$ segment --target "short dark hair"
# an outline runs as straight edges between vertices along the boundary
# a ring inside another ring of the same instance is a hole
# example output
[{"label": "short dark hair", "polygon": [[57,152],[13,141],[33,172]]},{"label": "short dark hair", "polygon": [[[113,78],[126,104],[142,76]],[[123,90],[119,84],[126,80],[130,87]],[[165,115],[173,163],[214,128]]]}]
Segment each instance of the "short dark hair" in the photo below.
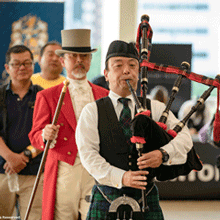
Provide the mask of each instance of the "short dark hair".
[{"label": "short dark hair", "polygon": [[56,41],[52,41],[47,43],[41,48],[40,53],[40,57],[42,57],[46,47],[52,45],[56,45],[62,47],[60,43]]},{"label": "short dark hair", "polygon": [[34,59],[33,54],[29,48],[27,46],[23,45],[16,45],[8,49],[7,53],[6,51],[5,60],[6,64],[8,64],[10,62],[11,58],[11,53],[17,53],[15,54],[22,53],[23,53],[27,51],[30,53],[32,61]]},{"label": "short dark hair", "polygon": [[108,59],[105,63],[105,70],[109,71],[107,70],[109,70],[108,63]]}]

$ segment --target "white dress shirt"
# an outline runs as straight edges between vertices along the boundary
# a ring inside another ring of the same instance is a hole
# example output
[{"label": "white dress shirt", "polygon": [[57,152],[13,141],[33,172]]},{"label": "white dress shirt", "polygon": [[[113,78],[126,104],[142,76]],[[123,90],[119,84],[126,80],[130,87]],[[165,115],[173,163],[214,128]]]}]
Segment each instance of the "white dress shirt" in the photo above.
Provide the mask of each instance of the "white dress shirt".
[{"label": "white dress shirt", "polygon": [[74,110],[76,119],[78,121],[80,115],[82,111],[82,110],[85,106],[87,104],[94,101],[94,97],[92,91],[92,89],[87,80],[88,79],[80,80],[74,80],[68,77],[67,78],[70,82],[69,86],[68,86],[72,103],[73,105]]},{"label": "white dress shirt", "polygon": [[[95,102],[87,104],[83,110],[79,119],[76,131],[76,141],[79,152],[80,157],[83,165],[94,178],[101,184],[110,186],[118,188],[122,188],[122,179],[123,175],[126,171],[111,165],[99,154],[100,147],[99,144],[100,143],[98,127],[98,117],[97,106]],[[163,164],[167,165],[182,164],[186,162],[187,157],[187,153],[189,152],[193,145],[191,137],[188,128],[185,126],[181,132],[179,132],[177,136],[167,144],[162,147],[169,155],[169,160]],[[151,100],[151,108],[152,118],[157,122],[165,108],[164,104],[160,102],[155,100]],[[118,119],[123,106],[118,100],[119,96],[110,90],[109,96],[112,101]],[[167,120],[167,124],[168,130],[174,128],[179,121],[173,114],[171,111]],[[129,106],[131,110],[132,117],[134,117],[135,107],[135,103],[131,95],[126,98],[130,98]]]}]

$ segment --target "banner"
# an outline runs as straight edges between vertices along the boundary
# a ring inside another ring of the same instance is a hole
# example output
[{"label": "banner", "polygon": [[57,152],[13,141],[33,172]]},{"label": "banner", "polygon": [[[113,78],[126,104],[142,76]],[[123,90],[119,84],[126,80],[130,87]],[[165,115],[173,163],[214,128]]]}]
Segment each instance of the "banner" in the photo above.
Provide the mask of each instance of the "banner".
[{"label": "banner", "polygon": [[220,199],[220,182],[219,167],[217,165],[217,159],[220,155],[220,149],[215,149],[212,145],[208,144],[203,144],[199,142],[194,142],[195,149],[199,156],[203,164],[203,169],[198,172],[192,171],[186,176],[180,176],[171,181],[161,182],[156,182],[157,187],[158,186],[160,198],[163,199],[190,199],[203,200],[207,199],[218,200]]},{"label": "banner", "polygon": [[4,69],[5,59],[5,55],[9,47],[14,46],[12,45],[22,44],[30,48],[34,54],[35,66],[35,72],[39,72],[40,69],[37,63],[40,49],[43,46],[49,41],[55,40],[61,43],[61,30],[63,29],[64,13],[64,3],[49,3],[47,2],[43,3],[35,2],[37,3],[27,2],[0,2],[0,14],[1,28],[0,63],[1,61],[0,70],[1,75],[0,80],[0,84],[4,83],[4,80],[8,77]]}]

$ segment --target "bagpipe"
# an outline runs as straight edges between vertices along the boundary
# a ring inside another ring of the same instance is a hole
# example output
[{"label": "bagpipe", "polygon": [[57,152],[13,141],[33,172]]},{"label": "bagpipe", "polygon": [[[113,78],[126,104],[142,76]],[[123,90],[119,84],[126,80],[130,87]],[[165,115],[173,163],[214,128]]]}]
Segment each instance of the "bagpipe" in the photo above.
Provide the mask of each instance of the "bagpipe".
[{"label": "bagpipe", "polygon": [[[127,79],[127,82],[135,103],[138,112],[131,122],[132,135],[131,142],[135,144],[139,156],[150,151],[156,150],[172,141],[184,127],[191,116],[206,100],[210,95],[213,89],[217,88],[218,90],[217,108],[214,125],[214,140],[217,144],[220,140],[220,132],[219,99],[220,75],[217,75],[215,79],[210,78],[205,76],[190,72],[190,64],[186,62],[182,62],[181,67],[177,67],[149,62],[152,45],[151,40],[152,40],[153,32],[149,23],[149,15],[143,15],[137,31],[136,47],[138,51],[139,55],[141,89],[141,97],[138,97]],[[173,86],[171,95],[163,112],[158,122],[154,121],[151,117],[151,111],[147,109],[147,99],[148,71],[153,71],[164,72],[168,74],[177,74],[178,76]],[[166,123],[169,116],[170,108],[181,85],[183,79],[187,79],[210,86],[200,97],[187,115],[173,129],[167,130],[167,126]],[[198,171],[202,169],[202,163],[193,146],[187,154],[187,159],[185,164],[173,165],[166,165],[162,164],[157,168],[147,168],[149,175],[147,175],[147,182],[151,183],[155,178],[160,181],[164,181],[173,179],[181,175],[187,175],[193,170]],[[132,198],[124,196],[119,198],[112,203],[109,212],[115,212],[118,214],[118,208],[122,205],[129,205],[134,207],[132,211],[133,217],[126,218],[124,213],[123,219],[139,219],[143,218],[138,213],[143,213],[149,210],[146,199],[146,194],[145,190],[142,190],[142,208],[138,208],[132,203],[135,203]],[[118,216],[117,219],[121,219]]]}]

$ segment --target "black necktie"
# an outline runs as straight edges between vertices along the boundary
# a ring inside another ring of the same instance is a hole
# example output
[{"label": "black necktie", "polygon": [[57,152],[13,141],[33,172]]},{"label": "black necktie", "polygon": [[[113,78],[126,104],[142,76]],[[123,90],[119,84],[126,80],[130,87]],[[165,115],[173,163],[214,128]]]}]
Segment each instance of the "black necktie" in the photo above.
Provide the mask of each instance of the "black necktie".
[{"label": "black necktie", "polygon": [[128,101],[130,101],[130,99],[126,98],[120,98],[117,100],[123,104],[123,108],[120,115],[119,121],[121,125],[125,136],[128,143],[130,144],[130,139],[132,135],[130,127],[131,117],[131,111],[128,105]]}]

